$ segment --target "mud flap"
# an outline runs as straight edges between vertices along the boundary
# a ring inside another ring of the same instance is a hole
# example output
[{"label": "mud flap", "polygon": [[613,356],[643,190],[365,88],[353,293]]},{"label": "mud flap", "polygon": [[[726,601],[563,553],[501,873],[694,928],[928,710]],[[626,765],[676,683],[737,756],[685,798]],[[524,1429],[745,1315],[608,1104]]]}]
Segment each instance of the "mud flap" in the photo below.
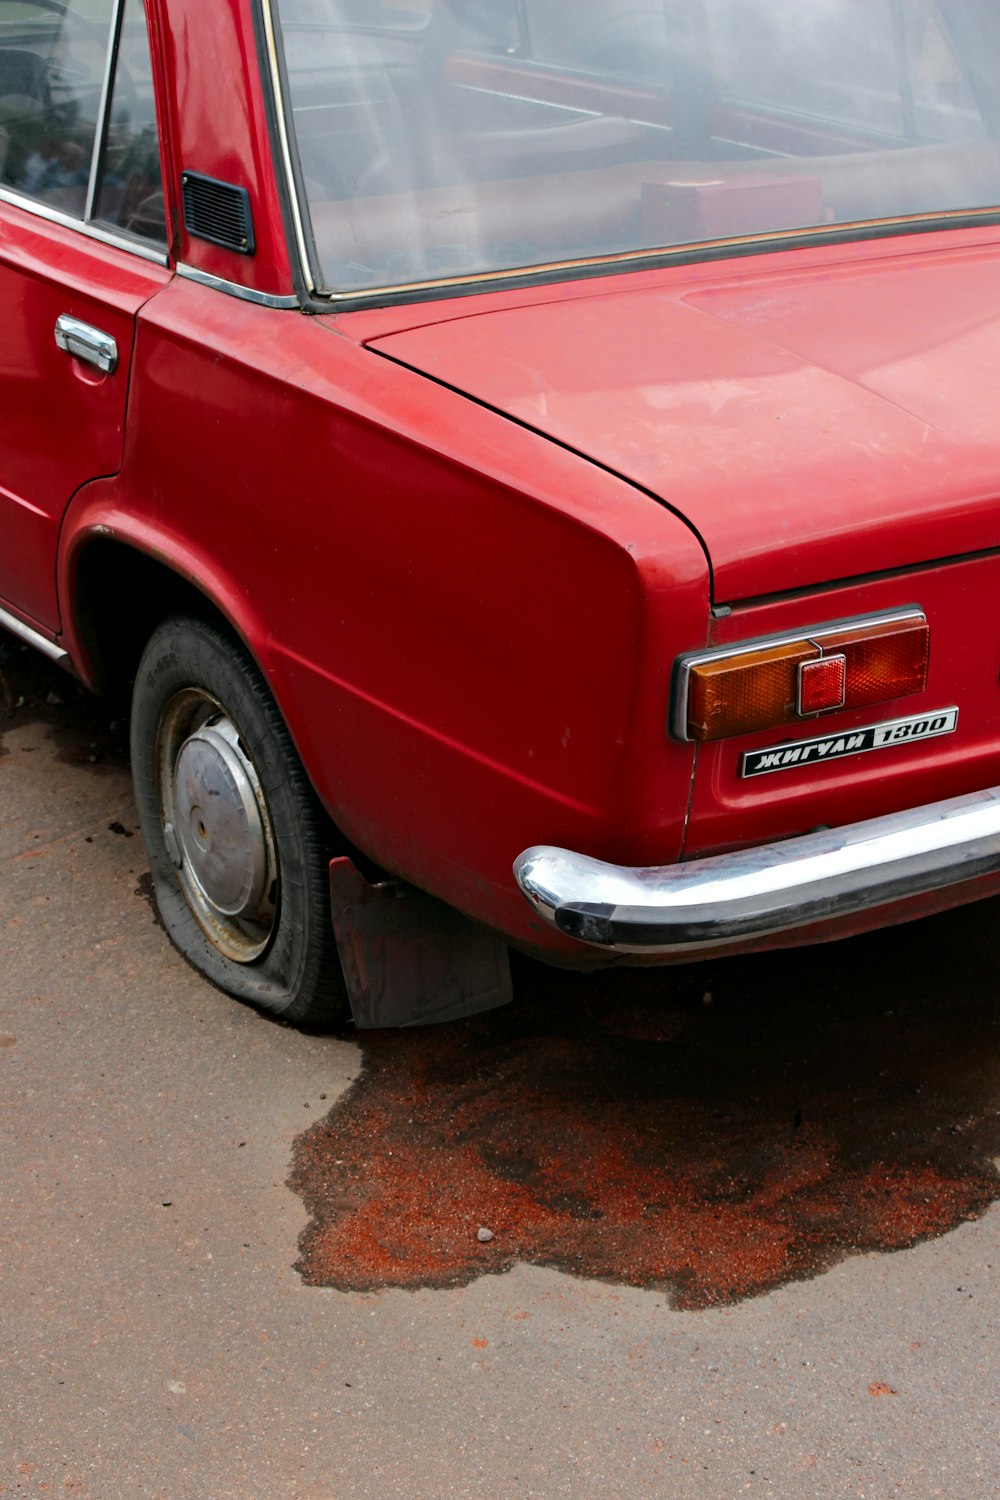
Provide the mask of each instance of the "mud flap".
[{"label": "mud flap", "polygon": [[374,885],[365,880],[348,857],[331,860],[330,875],[332,920],[355,1025],[360,1029],[401,1027],[454,1020],[504,1005],[512,999],[508,952],[504,942],[439,901],[390,880]]}]

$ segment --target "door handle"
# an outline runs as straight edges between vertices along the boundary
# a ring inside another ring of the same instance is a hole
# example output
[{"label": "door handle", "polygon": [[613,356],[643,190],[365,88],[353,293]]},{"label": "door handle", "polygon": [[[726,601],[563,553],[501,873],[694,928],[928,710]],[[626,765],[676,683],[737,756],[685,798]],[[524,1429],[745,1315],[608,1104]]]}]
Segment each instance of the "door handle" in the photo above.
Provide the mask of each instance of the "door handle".
[{"label": "door handle", "polygon": [[116,339],[100,330],[68,315],[60,315],[55,324],[55,341],[59,348],[73,357],[92,365],[104,373],[112,373],[118,364],[118,352]]}]

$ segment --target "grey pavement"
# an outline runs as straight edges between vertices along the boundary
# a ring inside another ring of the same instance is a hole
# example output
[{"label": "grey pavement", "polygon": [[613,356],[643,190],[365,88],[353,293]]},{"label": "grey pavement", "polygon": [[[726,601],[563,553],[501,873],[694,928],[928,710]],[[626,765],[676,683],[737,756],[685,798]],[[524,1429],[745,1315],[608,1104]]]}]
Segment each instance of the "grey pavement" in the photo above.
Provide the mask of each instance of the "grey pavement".
[{"label": "grey pavement", "polygon": [[89,708],[78,721],[12,715],[0,767],[0,1496],[72,1495],[82,1500],[342,1500],[346,1497],[730,1496],[987,1498],[1000,1494],[999,1210],[909,1251],[849,1259],[825,1274],[730,1308],[677,1313],[662,1293],[613,1286],[527,1265],[455,1290],[365,1295],[305,1288],[292,1267],[306,1212],[285,1184],[295,1135],[337,1103],[358,1073],[361,1052],[352,1041],[306,1036],[257,1016],[207,987],[172,950],[151,916],[126,766],[113,756],[88,757]]}]

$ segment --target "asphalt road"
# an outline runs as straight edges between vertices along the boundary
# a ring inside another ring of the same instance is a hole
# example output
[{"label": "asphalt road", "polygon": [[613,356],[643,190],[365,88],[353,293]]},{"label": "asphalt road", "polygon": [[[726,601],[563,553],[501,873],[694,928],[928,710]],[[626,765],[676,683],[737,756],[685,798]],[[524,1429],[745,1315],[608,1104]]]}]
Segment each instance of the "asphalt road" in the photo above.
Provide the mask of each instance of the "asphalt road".
[{"label": "asphalt road", "polygon": [[992,1497],[999,1494],[1000,1057],[996,902],[824,950],[659,973],[581,980],[519,963],[516,1006],[462,1026],[365,1038],[306,1036],[257,1016],[206,986],[171,949],[153,917],[129,787],[124,727],[62,675],[0,638],[0,1496],[73,1495],[82,1500],[340,1500],[344,1497],[822,1497]]}]

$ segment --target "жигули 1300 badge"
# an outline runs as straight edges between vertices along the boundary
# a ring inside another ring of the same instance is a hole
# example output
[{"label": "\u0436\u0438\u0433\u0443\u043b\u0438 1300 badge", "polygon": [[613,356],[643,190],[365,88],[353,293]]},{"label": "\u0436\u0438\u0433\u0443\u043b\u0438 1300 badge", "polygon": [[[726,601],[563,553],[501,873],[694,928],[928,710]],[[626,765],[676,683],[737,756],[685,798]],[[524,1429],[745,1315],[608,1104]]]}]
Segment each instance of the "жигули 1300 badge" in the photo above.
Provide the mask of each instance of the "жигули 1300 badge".
[{"label": "\u0436\u0438\u0433\u0443\u043b\u0438 1300 badge", "polygon": [[911,743],[953,733],[957,727],[958,707],[950,707],[930,713],[887,721],[859,728],[804,740],[772,746],[744,753],[741,764],[741,776],[745,778],[808,766],[843,757]]}]

